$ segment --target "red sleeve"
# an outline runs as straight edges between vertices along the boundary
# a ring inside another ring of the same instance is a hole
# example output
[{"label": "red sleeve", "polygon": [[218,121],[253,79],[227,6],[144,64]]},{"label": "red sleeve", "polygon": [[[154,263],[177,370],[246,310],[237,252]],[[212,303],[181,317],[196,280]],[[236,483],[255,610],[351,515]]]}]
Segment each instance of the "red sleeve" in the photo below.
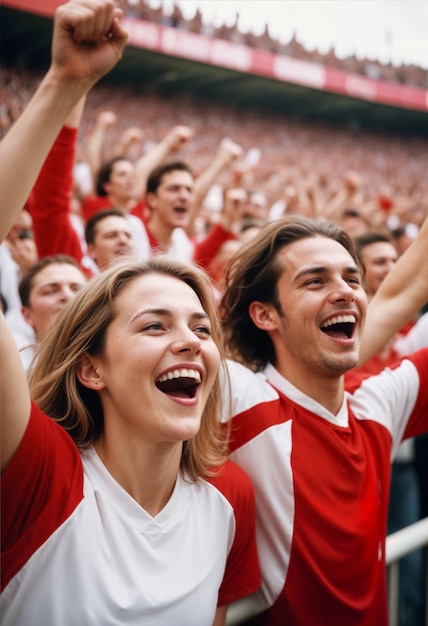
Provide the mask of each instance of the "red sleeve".
[{"label": "red sleeve", "polygon": [[33,404],[30,420],[23,438],[13,458],[1,476],[2,508],[1,540],[2,550],[1,561],[2,571],[1,590],[25,564],[31,556],[71,514],[83,497],[83,469],[78,449],[68,434],[55,422],[49,418]]},{"label": "red sleeve", "polygon": [[403,439],[418,436],[428,432],[428,348],[423,348],[403,358],[403,362],[408,359],[413,363],[418,371],[420,383],[418,396],[404,434]]},{"label": "red sleeve", "polygon": [[252,484],[244,471],[229,460],[221,474],[209,480],[228,500],[233,508],[236,522],[236,531],[232,547],[229,553],[224,576],[219,593],[218,605],[222,606],[231,603],[256,591],[261,585],[259,565],[256,543],[255,528],[255,498]]},{"label": "red sleeve", "polygon": [[88,195],[84,198],[82,202],[82,212],[85,223],[94,215],[102,210],[112,208],[111,202],[107,196]]},{"label": "red sleeve", "polygon": [[226,231],[220,224],[216,224],[205,238],[194,246],[193,261],[197,263],[206,270],[208,270],[211,261],[220,249],[222,245],[225,241],[236,239],[235,235],[229,231]]},{"label": "red sleeve", "polygon": [[70,220],[70,204],[74,183],[73,175],[77,134],[77,129],[64,126],[58,136],[45,161],[34,187],[28,202],[28,208],[33,218],[33,229],[38,253],[41,258],[55,254],[66,254],[72,256],[80,263],[83,256],[80,240]]},{"label": "red sleeve", "polygon": [[403,361],[410,360],[415,366],[418,371],[419,379],[419,390],[415,405],[403,436],[403,440],[412,437],[418,436],[428,431],[428,348],[423,348],[411,354],[386,364],[377,371],[371,371],[370,367],[365,372],[365,365],[353,369],[345,375],[345,387],[348,392],[354,393],[366,379],[376,375],[387,367],[391,369],[397,368]]},{"label": "red sleeve", "polygon": [[375,355],[365,363],[363,365],[355,367],[345,373],[345,387],[348,392],[353,393],[362,383],[367,378],[376,375],[383,371],[386,368],[393,368],[400,363],[402,359],[394,349],[390,353],[389,358],[385,360],[378,354]]}]

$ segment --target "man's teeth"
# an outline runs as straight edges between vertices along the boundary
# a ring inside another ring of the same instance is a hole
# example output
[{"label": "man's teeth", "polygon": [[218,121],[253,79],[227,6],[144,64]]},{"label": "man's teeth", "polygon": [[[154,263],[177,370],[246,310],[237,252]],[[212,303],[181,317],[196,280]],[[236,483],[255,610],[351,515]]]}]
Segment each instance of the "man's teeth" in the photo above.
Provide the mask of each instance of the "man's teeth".
[{"label": "man's teeth", "polygon": [[336,324],[351,323],[356,323],[356,317],[353,315],[342,315],[340,316],[334,317],[326,321],[322,326],[322,328],[325,328]]},{"label": "man's teeth", "polygon": [[168,372],[158,379],[158,382],[165,382],[169,380],[181,378],[193,378],[197,383],[201,383],[201,378],[200,374],[197,370],[189,369],[181,368],[183,369],[178,369]]}]

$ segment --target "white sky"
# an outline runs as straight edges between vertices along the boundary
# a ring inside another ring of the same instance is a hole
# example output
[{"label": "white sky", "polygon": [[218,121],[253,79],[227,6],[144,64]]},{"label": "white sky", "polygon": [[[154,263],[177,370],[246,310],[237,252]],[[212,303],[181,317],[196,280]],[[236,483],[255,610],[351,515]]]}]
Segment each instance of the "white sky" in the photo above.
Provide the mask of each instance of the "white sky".
[{"label": "white sky", "polygon": [[[428,69],[428,0],[175,0],[181,7],[186,18],[194,15],[195,9],[199,5],[205,20],[217,24],[234,22],[236,13],[240,14],[239,23],[240,30],[261,33],[268,21],[270,35],[285,42],[290,40],[294,31],[299,41],[308,49],[317,49],[325,53],[332,45],[339,57],[355,54],[359,57],[379,60],[384,63],[391,61],[396,65],[403,63],[415,64]],[[173,4],[173,0],[150,0],[151,4],[156,5],[162,4],[166,13]]]}]

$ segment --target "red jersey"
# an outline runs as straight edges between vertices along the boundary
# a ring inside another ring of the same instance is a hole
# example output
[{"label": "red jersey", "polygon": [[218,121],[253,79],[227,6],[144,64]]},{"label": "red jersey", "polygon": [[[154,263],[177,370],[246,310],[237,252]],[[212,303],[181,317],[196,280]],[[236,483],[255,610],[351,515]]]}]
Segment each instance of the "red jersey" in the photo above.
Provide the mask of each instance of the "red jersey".
[{"label": "red jersey", "polygon": [[270,365],[257,374],[236,363],[230,362],[232,435],[231,459],[243,468],[252,480],[256,492],[257,538],[262,578],[262,599],[271,608],[253,622],[268,626],[388,626],[385,549],[391,461],[402,439],[418,435],[428,430],[428,349],[423,349],[402,361],[395,369],[385,371],[364,381],[353,394],[346,394],[340,411],[334,415],[288,382]]}]

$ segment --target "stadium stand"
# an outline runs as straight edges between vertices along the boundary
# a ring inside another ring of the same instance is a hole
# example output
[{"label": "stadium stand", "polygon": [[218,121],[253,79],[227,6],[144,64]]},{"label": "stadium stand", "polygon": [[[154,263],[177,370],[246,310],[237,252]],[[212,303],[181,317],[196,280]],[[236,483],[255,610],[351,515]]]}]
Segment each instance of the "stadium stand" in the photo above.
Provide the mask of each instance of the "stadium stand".
[{"label": "stadium stand", "polygon": [[[271,37],[267,28],[261,36],[239,31],[237,25],[216,27],[203,22],[200,12],[186,21],[176,5],[171,14],[154,8],[145,0],[121,0],[131,38],[127,51],[116,69],[89,93],[78,140],[78,162],[85,162],[85,145],[101,112],[112,111],[115,121],[106,134],[102,155],[108,159],[128,128],[142,130],[141,152],[155,145],[177,124],[191,127],[195,133],[180,153],[198,175],[210,164],[222,139],[227,136],[244,148],[245,157],[218,177],[220,187],[241,186],[250,194],[256,191],[264,195],[274,217],[290,211],[332,219],[352,227],[400,229],[413,238],[428,212],[428,71],[423,67],[383,65],[373,59],[337,58],[333,49],[325,54],[305,49],[295,36],[284,45]],[[0,134],[5,134],[26,106],[48,64],[52,14],[59,0],[3,0],[0,7],[1,31]]]}]

